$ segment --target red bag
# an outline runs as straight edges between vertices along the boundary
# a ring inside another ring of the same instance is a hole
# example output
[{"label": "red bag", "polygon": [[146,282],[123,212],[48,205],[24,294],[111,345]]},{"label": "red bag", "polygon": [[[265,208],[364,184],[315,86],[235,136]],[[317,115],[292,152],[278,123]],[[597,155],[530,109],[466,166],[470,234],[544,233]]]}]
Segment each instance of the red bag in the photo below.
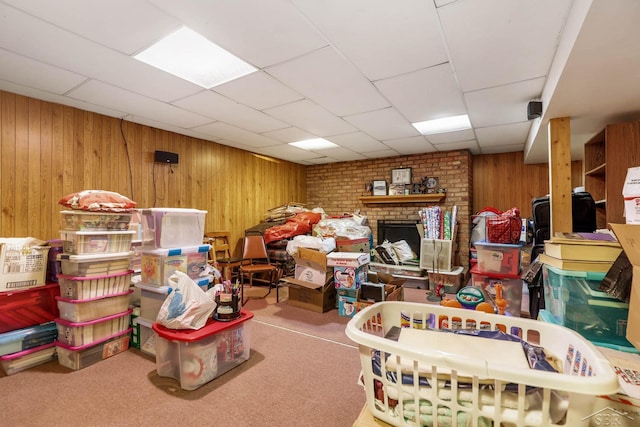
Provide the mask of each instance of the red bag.
[{"label": "red bag", "polygon": [[514,244],[520,241],[522,222],[520,217],[518,208],[512,208],[509,210],[504,212],[498,216],[485,217],[486,227],[486,240],[491,243]]},{"label": "red bag", "polygon": [[287,220],[283,225],[271,227],[264,231],[263,236],[266,244],[287,238],[311,233],[313,225],[319,222],[322,214],[310,212],[301,212],[294,217]]}]

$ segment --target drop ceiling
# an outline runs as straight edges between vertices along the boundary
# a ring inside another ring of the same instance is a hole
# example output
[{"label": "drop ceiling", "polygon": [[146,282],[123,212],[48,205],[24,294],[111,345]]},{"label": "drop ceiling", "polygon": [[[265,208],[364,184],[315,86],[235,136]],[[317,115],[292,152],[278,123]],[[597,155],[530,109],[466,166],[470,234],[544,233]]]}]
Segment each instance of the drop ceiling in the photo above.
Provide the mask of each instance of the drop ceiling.
[{"label": "drop ceiling", "polygon": [[[633,0],[398,0],[208,0],[108,0],[0,0],[0,89],[135,122],[306,165],[463,149],[479,154],[523,151],[528,164],[548,161],[547,125],[552,117],[571,117],[572,157],[581,159],[583,143],[608,122],[640,118],[640,25],[640,2]],[[256,67],[258,71],[208,90],[135,60],[132,56],[183,25],[189,27]],[[423,137],[410,123],[468,113],[473,129]],[[320,136],[339,147],[309,152],[287,144]],[[543,117],[528,120],[527,104],[533,100],[543,101]]]}]

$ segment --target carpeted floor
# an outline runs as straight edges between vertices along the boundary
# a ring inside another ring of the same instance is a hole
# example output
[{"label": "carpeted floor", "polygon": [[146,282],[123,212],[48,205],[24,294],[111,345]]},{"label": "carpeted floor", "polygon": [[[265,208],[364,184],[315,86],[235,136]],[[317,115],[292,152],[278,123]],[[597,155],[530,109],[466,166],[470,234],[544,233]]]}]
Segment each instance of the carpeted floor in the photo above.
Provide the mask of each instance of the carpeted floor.
[{"label": "carpeted floor", "polygon": [[[280,303],[275,302],[275,291],[267,299],[250,299],[244,308],[255,313],[251,323],[251,355],[248,361],[193,391],[182,390],[176,380],[157,376],[154,359],[133,349],[77,371],[70,370],[53,361],[10,376],[0,377],[2,425],[21,426],[184,426],[199,425],[222,426],[351,426],[358,417],[365,402],[365,392],[356,382],[361,368],[357,347],[343,334],[349,318],[339,317],[336,310],[321,314],[289,306],[286,301],[286,288],[282,288]],[[251,289],[250,294],[263,296],[265,289]]]}]

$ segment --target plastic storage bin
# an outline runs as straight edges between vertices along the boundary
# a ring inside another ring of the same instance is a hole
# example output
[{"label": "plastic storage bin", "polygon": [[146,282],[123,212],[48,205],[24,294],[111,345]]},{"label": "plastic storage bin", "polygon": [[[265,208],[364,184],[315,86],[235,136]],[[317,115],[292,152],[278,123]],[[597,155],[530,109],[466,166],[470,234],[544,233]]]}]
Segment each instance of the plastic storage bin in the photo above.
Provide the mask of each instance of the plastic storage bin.
[{"label": "plastic storage bin", "polygon": [[472,280],[472,285],[482,289],[485,296],[495,303],[496,293],[496,285],[502,285],[503,291],[503,297],[507,302],[505,309],[505,314],[512,316],[520,316],[521,314],[523,287],[523,281],[519,275],[512,275],[485,273],[480,273],[477,265],[471,270]]},{"label": "plastic storage bin", "polygon": [[89,344],[120,333],[130,327],[130,319],[132,310],[130,309],[124,312],[93,320],[81,322],[72,322],[62,319],[56,319],[58,334],[57,341],[73,347]]},{"label": "plastic storage bin", "polygon": [[81,369],[128,350],[130,339],[131,327],[121,333],[107,337],[102,340],[80,346],[72,346],[56,341],[56,348],[59,364],[73,370],[77,370]]},{"label": "plastic storage bin", "polygon": [[143,230],[142,236],[143,246],[153,248],[163,248],[165,249],[199,245],[203,242],[205,218],[207,211],[192,209],[170,208],[149,208],[151,209],[141,209]]},{"label": "plastic storage bin", "polygon": [[11,331],[0,334],[0,355],[9,354],[19,352],[51,343],[57,338],[57,328],[55,322],[48,322],[43,324]]},{"label": "plastic storage bin", "polygon": [[42,286],[13,292],[0,292],[0,333],[33,326],[52,321],[58,316],[59,311],[55,298],[59,296],[60,289],[57,283],[53,283]]},{"label": "plastic storage bin", "polygon": [[627,321],[629,305],[597,289],[607,273],[584,272],[559,269],[543,264],[543,278],[545,310],[551,314],[557,323],[577,331],[589,340],[599,345],[627,351],[633,351],[634,347],[626,338]]},{"label": "plastic storage bin", "polygon": [[76,231],[60,230],[61,236],[63,243],[63,248],[65,253],[77,255],[86,254],[96,254],[117,253],[130,251],[132,241],[135,231]]},{"label": "plastic storage bin", "polygon": [[133,321],[134,332],[138,338],[138,347],[142,353],[155,357],[156,351],[155,344],[157,335],[152,327],[153,321],[140,317],[136,317]]},{"label": "plastic storage bin", "polygon": [[484,242],[476,242],[475,245],[478,261],[477,266],[480,273],[495,273],[511,275],[516,275],[520,274],[521,262],[521,252],[522,246],[518,244],[504,244]]},{"label": "plastic storage bin", "polygon": [[179,381],[181,389],[194,390],[249,359],[250,353],[250,329],[253,313],[242,309],[241,315],[238,319],[228,322],[221,322],[210,319],[203,328],[196,330],[173,330],[153,322],[152,328],[156,333],[156,368],[159,376],[173,378]]},{"label": "plastic storage bin", "polygon": [[107,275],[126,272],[130,270],[134,254],[132,250],[127,252],[104,254],[89,254],[81,255],[63,254],[59,255],[61,266],[62,274],[69,276],[84,277],[102,276]]},{"label": "plastic storage bin", "polygon": [[59,318],[65,320],[72,322],[83,322],[102,318],[117,313],[121,313],[128,310],[130,295],[133,291],[129,290],[119,294],[88,299],[73,300],[57,296],[56,299],[59,310]]},{"label": "plastic storage bin", "polygon": [[141,255],[141,282],[147,284],[155,286],[164,286],[168,284],[168,278],[176,271],[180,271],[186,274],[193,279],[198,279],[206,267],[210,245],[201,245],[188,247],[169,249],[158,249],[152,250],[142,249],[138,250]]},{"label": "plastic storage bin", "polygon": [[[617,376],[607,359],[597,348],[574,331],[564,327],[534,320],[488,314],[476,311],[410,302],[381,302],[368,307],[356,314],[347,324],[346,333],[359,347],[364,386],[368,408],[373,416],[395,426],[432,425],[432,409],[437,410],[438,425],[452,425],[454,415],[458,425],[567,426],[581,425],[583,419],[594,413],[595,395],[611,395],[619,390]],[[447,333],[438,339],[431,339],[433,334],[440,336],[439,325],[444,318],[472,329],[503,330],[533,345],[541,346],[546,353],[559,359],[561,372],[549,372],[521,367],[521,362],[528,363],[520,342],[507,342]],[[514,351],[499,351],[503,346]],[[418,415],[423,424],[414,422]],[[485,424],[472,424],[483,420]],[[419,380],[418,385],[413,385],[414,380]]]},{"label": "plastic storage bin", "polygon": [[68,211],[60,211],[62,218],[62,223],[65,230],[100,230],[123,231],[129,229],[129,225],[133,214],[126,213],[93,212],[76,210]]},{"label": "plastic storage bin", "polygon": [[46,363],[56,358],[56,348],[53,342],[47,344],[11,354],[0,356],[0,363],[7,375],[11,375],[38,365]]},{"label": "plastic storage bin", "polygon": [[69,299],[87,299],[117,294],[122,293],[128,290],[131,284],[131,278],[133,271],[129,270],[122,273],[117,273],[110,275],[85,277],[81,276],[76,277],[64,275],[58,275],[58,283],[60,287],[60,296]]}]

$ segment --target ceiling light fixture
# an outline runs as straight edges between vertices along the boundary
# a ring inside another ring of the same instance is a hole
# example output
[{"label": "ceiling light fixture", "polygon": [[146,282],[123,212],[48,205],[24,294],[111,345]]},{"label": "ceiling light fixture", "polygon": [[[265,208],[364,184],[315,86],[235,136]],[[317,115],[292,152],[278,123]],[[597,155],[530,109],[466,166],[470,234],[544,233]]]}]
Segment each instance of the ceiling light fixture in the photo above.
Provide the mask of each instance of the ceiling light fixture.
[{"label": "ceiling light fixture", "polygon": [[453,116],[439,119],[429,120],[412,124],[422,135],[436,134],[463,130],[471,128],[469,117],[466,115]]},{"label": "ceiling light fixture", "polygon": [[221,84],[256,71],[257,69],[187,27],[183,27],[162,39],[148,48],[134,56],[134,58],[174,75],[208,89]]},{"label": "ceiling light fixture", "polygon": [[337,145],[323,138],[317,138],[295,142],[293,142],[288,144],[296,147],[307,150],[316,150],[339,147]]}]

